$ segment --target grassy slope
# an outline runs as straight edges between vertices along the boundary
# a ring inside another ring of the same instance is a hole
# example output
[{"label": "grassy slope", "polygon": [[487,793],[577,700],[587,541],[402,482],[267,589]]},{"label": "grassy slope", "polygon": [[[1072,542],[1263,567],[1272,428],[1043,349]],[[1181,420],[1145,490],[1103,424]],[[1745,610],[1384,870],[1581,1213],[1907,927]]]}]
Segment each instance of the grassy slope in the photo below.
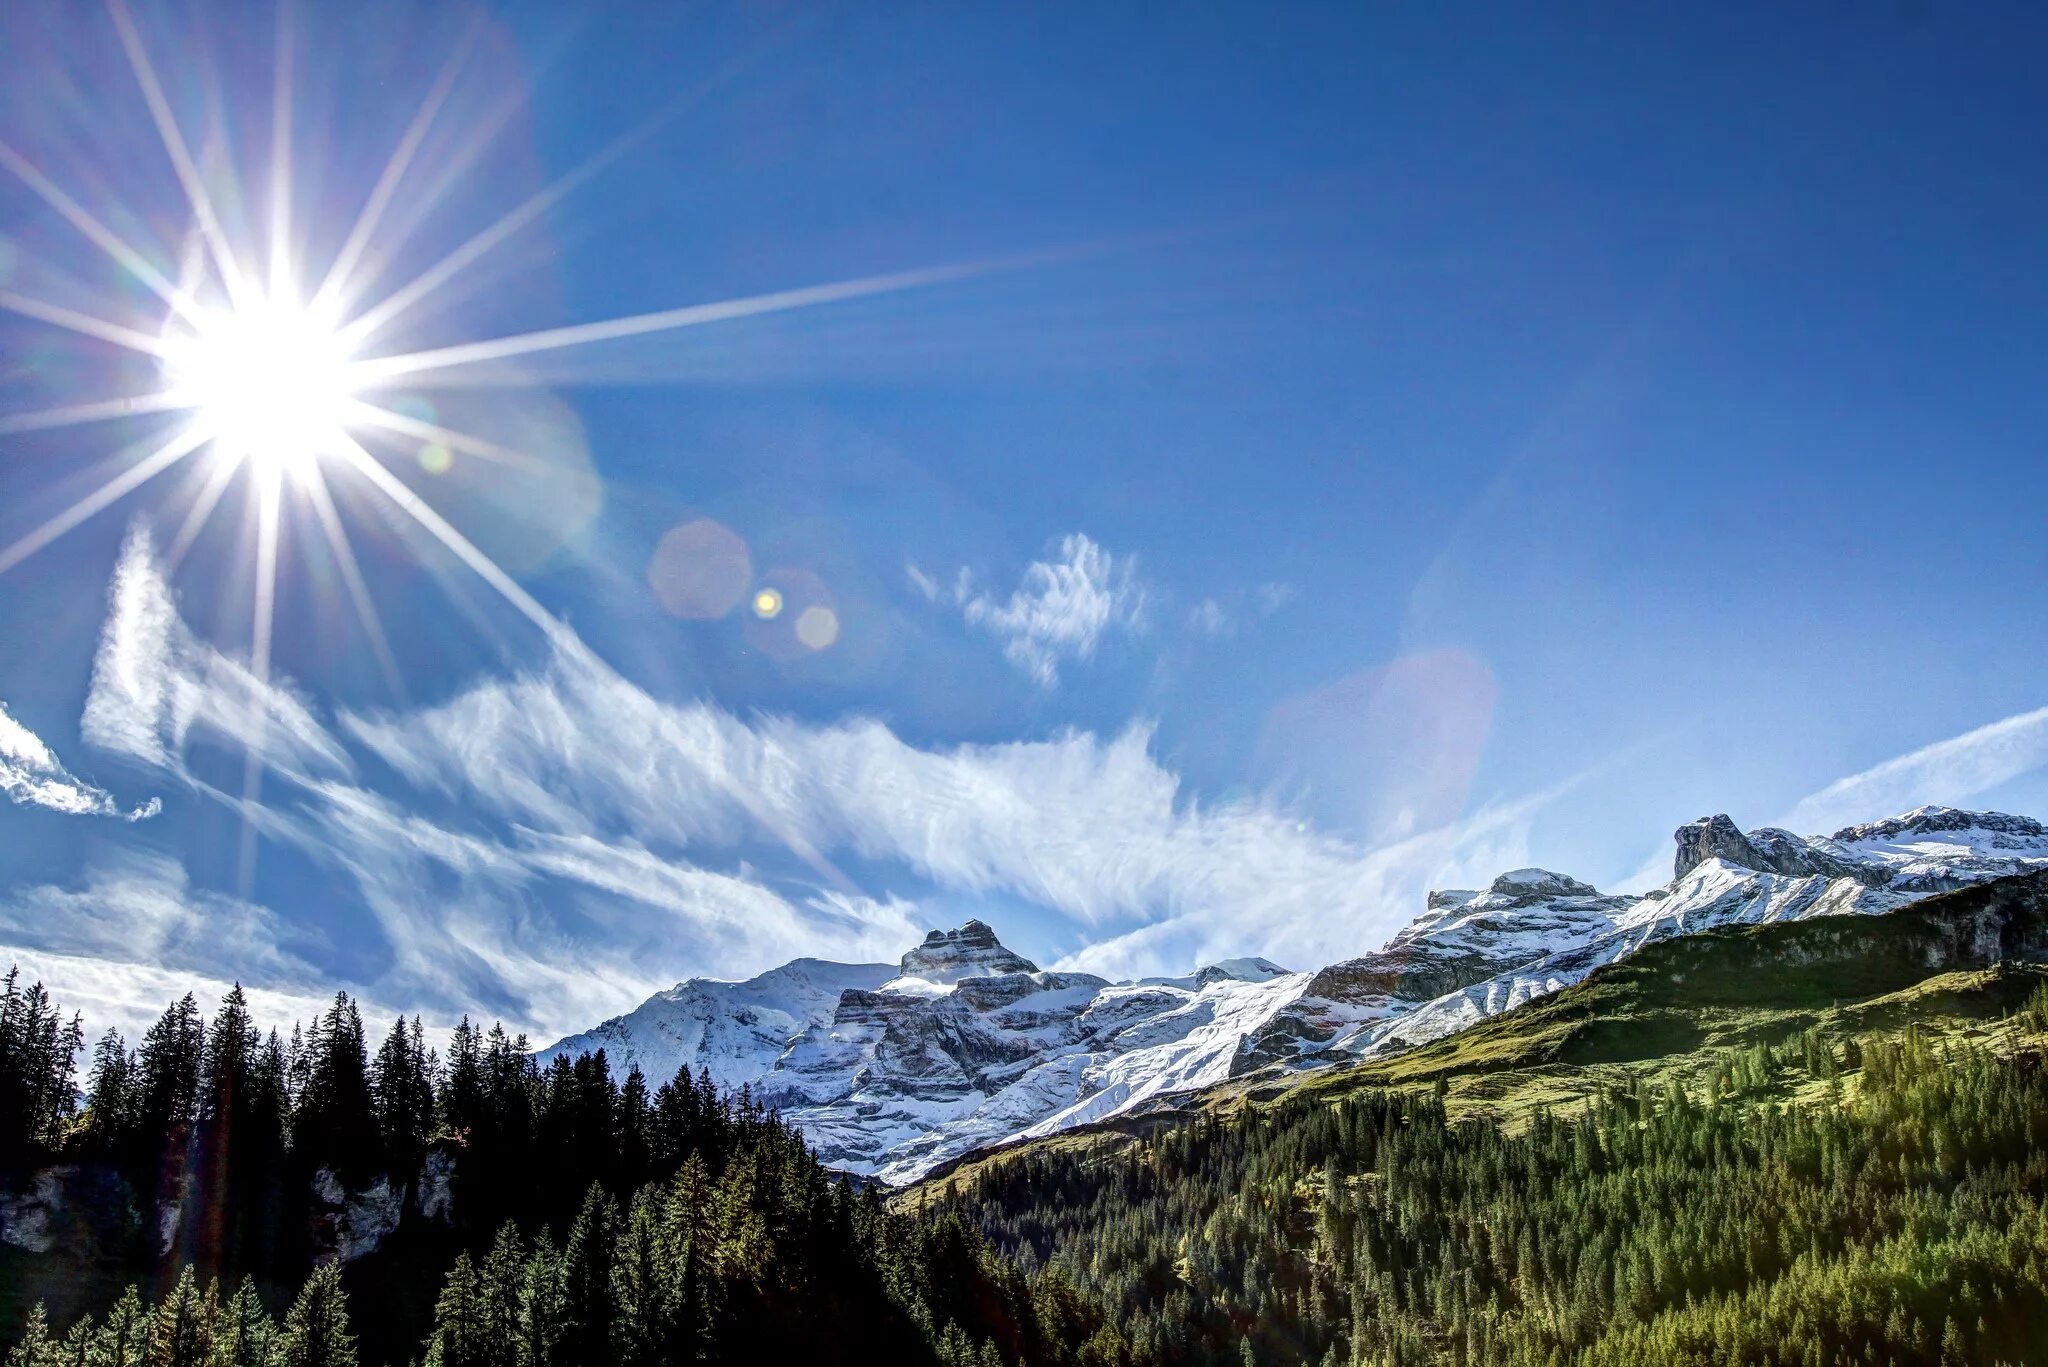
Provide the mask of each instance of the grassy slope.
[{"label": "grassy slope", "polygon": [[[1285,1079],[1254,1075],[1182,1100],[1171,1110],[1125,1117],[1014,1148],[970,1155],[926,1180],[938,1186],[1042,1145],[1115,1151],[1196,1111],[1227,1112],[1305,1096],[1335,1101],[1360,1089],[1445,1086],[1452,1116],[1488,1117],[1516,1129],[1536,1107],[1563,1108],[1634,1077],[1703,1074],[1730,1049],[1777,1041],[1816,1024],[1847,1035],[1887,1034],[1912,1028],[2006,1044],[2018,1030],[2006,1017],[2048,979],[2048,874],[2038,872],[1943,894],[1879,917],[1847,916],[1714,930],[1657,943],[1574,986],[1410,1052]],[[918,1187],[898,1198],[915,1202]]]}]

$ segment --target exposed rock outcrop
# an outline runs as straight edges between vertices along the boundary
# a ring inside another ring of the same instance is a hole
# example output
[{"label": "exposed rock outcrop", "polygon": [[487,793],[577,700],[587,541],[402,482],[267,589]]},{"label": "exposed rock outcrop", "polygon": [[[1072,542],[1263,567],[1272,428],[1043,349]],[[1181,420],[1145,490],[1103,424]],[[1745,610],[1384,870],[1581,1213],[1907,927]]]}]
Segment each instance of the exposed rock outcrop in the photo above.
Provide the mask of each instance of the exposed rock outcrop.
[{"label": "exposed rock outcrop", "polygon": [[971,919],[955,931],[932,930],[923,943],[902,956],[899,976],[950,985],[966,979],[1038,972],[1037,965],[1001,946],[993,929],[982,921]]}]

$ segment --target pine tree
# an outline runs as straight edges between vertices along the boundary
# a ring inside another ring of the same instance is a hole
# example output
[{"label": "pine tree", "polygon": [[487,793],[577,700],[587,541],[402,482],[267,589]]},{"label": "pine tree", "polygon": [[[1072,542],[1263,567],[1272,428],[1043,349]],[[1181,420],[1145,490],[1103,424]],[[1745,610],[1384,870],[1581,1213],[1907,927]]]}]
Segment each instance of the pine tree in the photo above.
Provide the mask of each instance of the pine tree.
[{"label": "pine tree", "polygon": [[251,1281],[245,1278],[235,1292],[219,1308],[208,1367],[265,1367],[270,1358],[274,1329]]},{"label": "pine tree", "polygon": [[119,1161],[129,1153],[136,1131],[139,1100],[135,1061],[119,1032],[110,1028],[96,1045],[88,1083],[83,1148],[87,1154],[109,1161]]},{"label": "pine tree", "polygon": [[22,989],[17,968],[0,977],[0,1166],[28,1165],[44,1160],[54,1152],[73,1106],[73,1060],[82,1038],[82,1023],[75,1017],[67,1026],[40,981]]},{"label": "pine tree", "polygon": [[94,1332],[89,1352],[89,1367],[143,1367],[147,1359],[150,1339],[151,1319],[135,1287],[131,1285],[123,1293]]},{"label": "pine tree", "polygon": [[[49,1333],[44,1306],[38,1301],[31,1309],[20,1339],[7,1355],[5,1367],[56,1367],[60,1361],[58,1344]],[[8,988],[13,987],[10,974]]]},{"label": "pine tree", "polygon": [[147,1367],[207,1367],[211,1357],[217,1308],[211,1284],[203,1292],[196,1281],[192,1268],[188,1263],[171,1291],[157,1306],[151,1320]]},{"label": "pine tree", "polygon": [[487,1338],[480,1280],[469,1254],[465,1251],[458,1254],[448,1273],[434,1307],[434,1325],[426,1359],[427,1367],[483,1367],[489,1360],[490,1345]]},{"label": "pine tree", "polygon": [[55,1361],[58,1367],[88,1367],[92,1360],[92,1352],[95,1339],[95,1329],[90,1315],[82,1315],[73,1325],[56,1349]]},{"label": "pine tree", "polygon": [[495,1361],[510,1363],[513,1351],[520,1338],[520,1300],[525,1268],[525,1252],[515,1223],[506,1221],[478,1270],[478,1291],[482,1329]]},{"label": "pine tree", "polygon": [[517,1367],[571,1367],[564,1345],[568,1324],[568,1303],[563,1260],[543,1231],[522,1271],[518,1302],[518,1342]]},{"label": "pine tree", "polygon": [[485,1120],[486,1098],[478,1033],[465,1014],[454,1029],[438,1093],[442,1126],[460,1137],[482,1126]]},{"label": "pine tree", "polygon": [[330,1264],[315,1269],[292,1304],[276,1337],[273,1358],[274,1367],[357,1367],[357,1356],[338,1265]]},{"label": "pine tree", "polygon": [[660,1367],[665,1351],[679,1326],[674,1322],[672,1293],[679,1291],[694,1250],[686,1236],[677,1247],[665,1246],[663,1200],[651,1186],[637,1195],[629,1212],[612,1269],[611,1300],[616,1308],[612,1339],[619,1367]]},{"label": "pine tree", "polygon": [[182,1137],[196,1119],[205,1031],[195,997],[189,993],[167,1011],[145,1034],[138,1056],[140,1127],[144,1135],[152,1137]]},{"label": "pine tree", "polygon": [[614,1242],[618,1236],[618,1209],[600,1185],[592,1183],[569,1233],[563,1253],[563,1278],[566,1315],[563,1339],[564,1356],[572,1363],[589,1364],[609,1361],[614,1311],[612,1284]]},{"label": "pine tree", "polygon": [[316,1024],[306,1045],[307,1063],[304,1090],[298,1099],[293,1118],[293,1141],[303,1163],[312,1168],[330,1168],[345,1179],[361,1178],[372,1168],[378,1151],[378,1133],[370,1087],[367,1051],[361,1018],[355,1003],[344,993],[337,993],[332,1005]]},{"label": "pine tree", "polygon": [[654,1119],[645,1077],[637,1063],[630,1068],[620,1091],[617,1109],[616,1167],[620,1184],[628,1189],[638,1186],[652,1176],[652,1130]]},{"label": "pine tree", "polygon": [[392,1172],[409,1176],[417,1172],[434,1121],[434,1103],[423,1032],[417,1017],[409,1024],[401,1015],[377,1052],[372,1068],[371,1083],[377,1126],[386,1164]]},{"label": "pine tree", "polygon": [[205,1035],[203,1046],[203,1081],[199,1112],[202,1123],[216,1132],[238,1128],[248,1102],[250,1069],[260,1041],[249,1015],[245,995],[237,982],[223,1000]]}]

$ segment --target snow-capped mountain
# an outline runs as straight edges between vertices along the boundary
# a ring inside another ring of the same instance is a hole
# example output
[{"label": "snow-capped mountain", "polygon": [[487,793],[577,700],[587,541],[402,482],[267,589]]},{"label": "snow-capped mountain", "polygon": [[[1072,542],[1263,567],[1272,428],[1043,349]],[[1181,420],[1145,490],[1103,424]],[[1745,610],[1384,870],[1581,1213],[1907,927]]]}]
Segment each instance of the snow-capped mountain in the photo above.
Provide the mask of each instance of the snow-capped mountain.
[{"label": "snow-capped mountain", "polygon": [[1264,1068],[1295,1070],[1415,1045],[1569,984],[1652,941],[1727,924],[1890,910],[1922,896],[2048,864],[2048,828],[2027,818],[1926,807],[1901,817],[1810,839],[1769,827],[1744,834],[1724,815],[1680,827],[1673,881],[1642,896],[1606,895],[1566,875],[1531,868],[1500,875],[1486,890],[1431,893],[1425,912],[1377,952],[1312,972],[1290,972],[1262,959],[1229,960],[1186,976],[1115,984],[1090,974],[1047,972],[1006,948],[983,922],[932,933],[894,966],[797,961],[741,983],[692,980],[544,1053],[604,1048],[617,1069],[637,1063],[652,1080],[703,1067],[724,1087],[746,1086],[806,1132],[827,1164],[901,1182],[974,1148],[1055,1132]]},{"label": "snow-capped mountain", "polygon": [[636,1063],[654,1086],[674,1076],[680,1068],[704,1069],[723,1090],[757,1083],[799,1033],[816,1024],[830,1022],[845,991],[877,989],[897,974],[894,965],[849,965],[814,959],[799,959],[740,983],[693,978],[652,997],[632,1012],[550,1046],[544,1055],[605,1051],[619,1074]]},{"label": "snow-capped mountain", "polygon": [[1208,1086],[1232,1076],[1243,1041],[1310,980],[1261,959],[1235,959],[1184,977],[1115,984],[1094,975],[1045,971],[1003,946],[988,925],[972,919],[955,931],[934,931],[895,965],[843,965],[804,959],[738,984],[693,979],[584,1034],[561,1040],[543,1054],[603,1049],[617,1070],[637,1063],[651,1079],[667,1078],[682,1066],[705,1069],[724,1087],[746,1086],[807,1133],[824,1162],[899,1182],[976,1147],[1094,1120],[1156,1096]]},{"label": "snow-capped mountain", "polygon": [[[1324,969],[1296,1008],[1279,1016],[1249,1047],[1259,1061],[1305,1066],[1424,1043],[1578,981],[1595,969],[1661,939],[1725,925],[1888,911],[1922,897],[2048,864],[2048,827],[2026,817],[1926,807],[1899,817],[1808,839],[1774,827],[1742,833],[1725,814],[1699,819],[1678,829],[1673,880],[1665,887],[1632,897],[1601,897],[1583,883],[1531,869],[1504,876],[1480,897],[1432,909],[1377,954]],[[1299,1030],[1287,1029],[1298,1016],[1310,1016]]]}]

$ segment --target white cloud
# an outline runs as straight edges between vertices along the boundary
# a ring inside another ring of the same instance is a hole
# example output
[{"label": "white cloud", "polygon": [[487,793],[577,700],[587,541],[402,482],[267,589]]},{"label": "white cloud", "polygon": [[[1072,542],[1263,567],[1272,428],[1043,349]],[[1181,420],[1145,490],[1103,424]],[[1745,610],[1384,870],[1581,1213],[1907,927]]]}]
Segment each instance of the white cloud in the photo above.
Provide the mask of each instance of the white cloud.
[{"label": "white cloud", "polygon": [[119,817],[133,822],[157,815],[161,803],[154,797],[138,808],[124,812],[108,792],[72,776],[43,741],[9,714],[4,703],[0,703],[0,792],[16,804],[36,806],[68,814]]},{"label": "white cloud", "polygon": [[45,884],[15,892],[0,908],[0,940],[57,954],[134,959],[169,969],[209,971],[226,961],[233,964],[236,975],[266,984],[313,982],[317,975],[304,961],[280,948],[278,920],[270,911],[241,900],[192,889],[182,864],[157,854],[129,853],[93,870],[82,888],[68,889]]},{"label": "white cloud", "polygon": [[[1110,738],[1076,731],[1007,744],[917,747],[872,719],[817,725],[776,717],[742,718],[706,702],[657,700],[562,631],[538,669],[481,680],[433,708],[338,716],[331,727],[282,685],[268,689],[189,635],[142,539],[123,557],[89,711],[102,744],[184,775],[183,749],[202,728],[232,734],[204,696],[216,677],[238,678],[284,740],[270,760],[287,778],[251,816],[261,834],[347,876],[356,898],[325,896],[304,914],[340,935],[353,914],[366,993],[435,1014],[476,1008],[550,1037],[624,1009],[683,974],[745,975],[801,954],[868,961],[893,959],[926,927],[915,902],[856,883],[834,861],[856,862],[870,885],[899,879],[911,896],[998,897],[1044,907],[1096,942],[1070,961],[1116,975],[1185,970],[1201,960],[1255,952],[1307,967],[1371,950],[1416,913],[1428,886],[1527,861],[1527,814],[1549,794],[1375,850],[1318,829],[1267,800],[1201,803],[1155,754],[1145,725]],[[41,953],[137,961],[117,925],[136,927],[134,945],[171,946],[191,968],[224,979],[266,962],[251,910],[189,893],[176,907],[100,888],[101,919],[37,944]],[[1062,596],[1021,593],[999,611],[1034,640],[1064,639],[1021,606]],[[1101,568],[1093,543],[1068,540],[1069,561]],[[235,932],[213,942],[194,932],[214,918]]]},{"label": "white cloud", "polygon": [[1235,624],[1229,613],[1214,597],[1201,600],[1189,613],[1189,625],[1199,633],[1210,638],[1219,638],[1232,633]]},{"label": "white cloud", "polygon": [[139,523],[126,538],[110,589],[109,606],[81,724],[84,739],[94,746],[182,775],[184,749],[196,738],[237,748],[259,743],[269,766],[292,774],[347,773],[351,762],[303,701],[281,682],[262,680],[247,666],[196,639],[179,616],[168,584],[156,563],[149,531]]},{"label": "white cloud", "polygon": [[1897,814],[1925,804],[1955,805],[2048,763],[2048,707],[2009,717],[1901,755],[1839,780],[1800,800],[1778,824],[1804,834],[1827,834],[1848,825]]},{"label": "white cloud", "polygon": [[1057,686],[1061,662],[1091,659],[1101,641],[1112,631],[1139,629],[1149,595],[1136,573],[1135,557],[1112,554],[1081,532],[1062,537],[1053,557],[1027,565],[1016,588],[1004,599],[978,589],[971,573],[963,568],[948,595],[935,578],[913,565],[905,567],[913,584],[930,602],[949,597],[968,623],[1001,640],[1004,656],[1045,689]]},{"label": "white cloud", "polygon": [[[1835,781],[1803,797],[1771,824],[1804,836],[1828,835],[1847,826],[1899,815],[1926,804],[1956,805],[2048,764],[2048,707],[2005,718],[1892,758]],[[1619,888],[1635,892],[1666,885],[1672,876],[1675,852],[1667,841]]]},{"label": "white cloud", "polygon": [[[1449,861],[1495,860],[1493,871],[1526,859],[1522,828],[1495,813],[1376,852],[1337,838],[1259,800],[1201,805],[1151,752],[1149,730],[1137,727],[1112,740],[1074,731],[1035,741],[929,749],[912,746],[873,720],[818,727],[772,717],[748,723],[710,704],[659,702],[565,639],[543,671],[479,684],[442,706],[412,714],[343,718],[350,736],[430,790],[508,823],[567,836],[613,831],[603,877],[625,881],[648,848],[734,849],[784,839],[829,880],[832,859],[851,854],[874,864],[902,866],[951,893],[1011,896],[1056,911],[1092,933],[1174,923],[1087,953],[1089,962],[1155,971],[1187,969],[1192,955],[1261,952],[1313,964],[1371,949],[1416,912],[1433,875]],[[678,889],[664,873],[639,895],[650,901],[698,896],[700,879]],[[550,846],[588,852],[588,840]]]},{"label": "white cloud", "polygon": [[[109,1028],[120,1029],[132,1045],[165,1008],[190,991],[208,1011],[238,981],[259,1024],[288,1031],[294,1021],[309,1022],[325,1009],[338,986],[359,995],[372,1021],[396,1014],[354,984],[338,983],[280,945],[285,927],[272,911],[245,901],[193,888],[182,864],[160,855],[129,852],[90,870],[80,886],[37,885],[10,892],[0,906],[0,966],[19,966],[25,979],[43,981],[62,1010],[83,1015],[90,1040]],[[452,1019],[433,1023],[444,1030]]]},{"label": "white cloud", "polygon": [[[419,798],[449,786],[433,764],[371,746],[418,793],[385,795],[359,781],[347,746],[284,681],[268,682],[194,638],[180,617],[146,534],[137,530],[122,551],[86,711],[86,732],[101,747],[162,768],[250,821],[260,835],[348,876],[370,918],[354,929],[385,962],[366,985],[373,993],[433,1012],[477,1009],[545,1034],[580,1028],[674,982],[677,973],[748,974],[804,952],[892,958],[923,933],[910,902],[866,899],[849,888],[782,893],[744,871],[725,874],[654,852],[620,811],[585,813],[543,774],[497,809],[518,819],[468,821],[461,830],[421,815]],[[259,909],[185,888],[182,869],[169,865],[130,876],[102,878],[82,891],[34,888],[0,919],[0,934],[43,952],[103,959],[109,972],[143,959],[224,979],[274,968],[274,943],[249,932]],[[195,778],[184,763],[188,747],[203,740],[236,746],[253,718],[265,718],[267,765],[287,779],[264,804],[248,804]],[[601,715],[555,717],[569,750],[597,742],[605,731]],[[317,909],[322,922],[345,925],[355,908],[329,895]],[[669,847],[691,843],[672,822]],[[565,637],[561,650],[588,659],[580,645]]]}]

